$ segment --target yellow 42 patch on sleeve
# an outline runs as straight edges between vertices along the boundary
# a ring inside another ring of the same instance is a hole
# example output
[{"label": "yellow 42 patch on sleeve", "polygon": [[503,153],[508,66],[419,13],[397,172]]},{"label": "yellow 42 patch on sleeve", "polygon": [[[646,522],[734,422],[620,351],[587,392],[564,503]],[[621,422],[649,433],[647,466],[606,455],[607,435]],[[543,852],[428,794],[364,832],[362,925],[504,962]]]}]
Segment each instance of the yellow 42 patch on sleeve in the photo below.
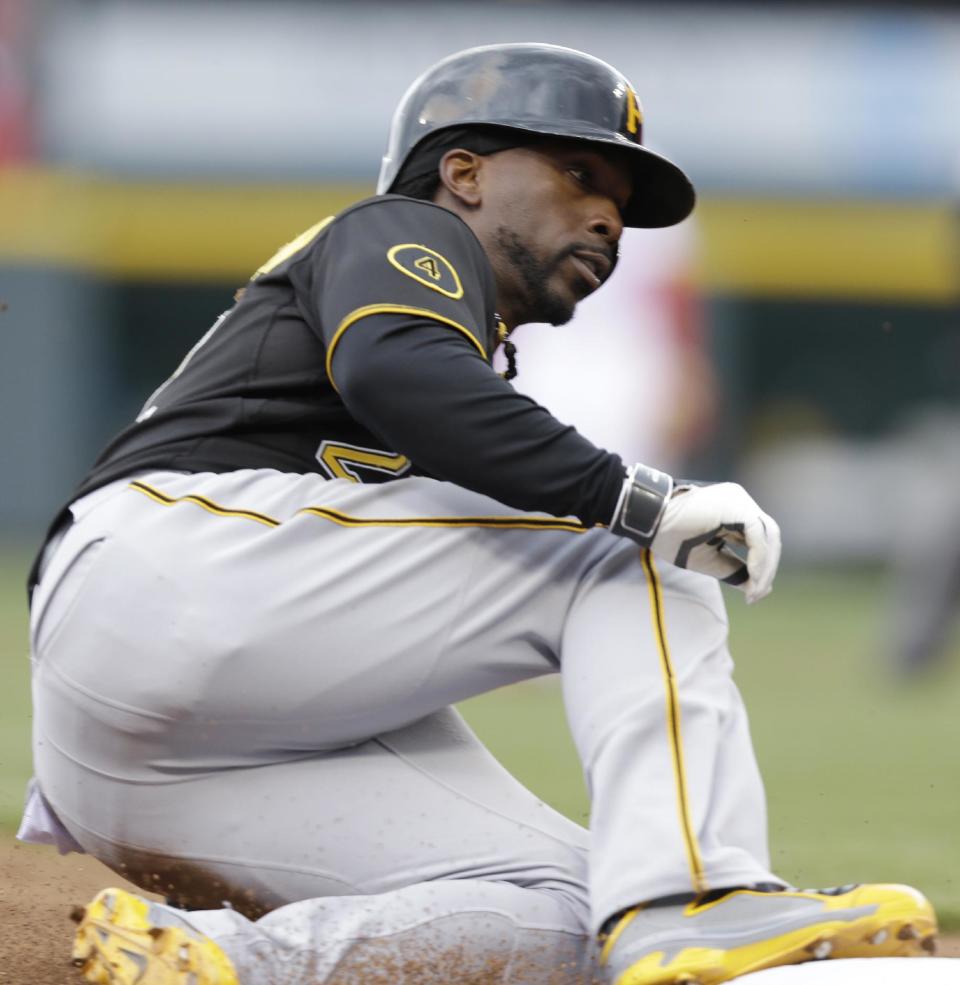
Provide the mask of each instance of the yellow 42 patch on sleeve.
[{"label": "yellow 42 patch on sleeve", "polygon": [[399,244],[390,248],[387,253],[388,260],[398,270],[427,287],[455,300],[463,297],[463,288],[459,277],[453,265],[438,252],[420,244]]}]

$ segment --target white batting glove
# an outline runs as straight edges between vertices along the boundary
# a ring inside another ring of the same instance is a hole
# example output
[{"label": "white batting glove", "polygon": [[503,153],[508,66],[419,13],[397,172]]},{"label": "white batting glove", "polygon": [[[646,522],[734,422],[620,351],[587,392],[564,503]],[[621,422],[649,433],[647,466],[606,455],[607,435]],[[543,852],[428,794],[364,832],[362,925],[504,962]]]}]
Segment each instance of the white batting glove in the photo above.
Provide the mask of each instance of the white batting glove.
[{"label": "white batting glove", "polygon": [[[764,513],[744,489],[736,483],[721,483],[702,486],[683,484],[677,486],[668,474],[637,464],[629,470],[610,527],[613,532],[630,537],[670,563],[712,576],[745,592],[748,603],[755,602],[770,593],[779,562],[781,550],[780,530],[773,518]],[[745,550],[745,560],[736,552],[735,546]]]}]

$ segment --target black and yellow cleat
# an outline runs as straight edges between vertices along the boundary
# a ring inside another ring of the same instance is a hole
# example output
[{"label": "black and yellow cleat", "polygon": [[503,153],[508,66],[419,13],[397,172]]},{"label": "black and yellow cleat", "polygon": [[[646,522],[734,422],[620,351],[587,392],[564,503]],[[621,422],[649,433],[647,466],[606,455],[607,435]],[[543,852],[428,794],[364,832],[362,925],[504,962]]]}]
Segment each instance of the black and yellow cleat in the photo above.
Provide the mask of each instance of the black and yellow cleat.
[{"label": "black and yellow cleat", "polygon": [[72,957],[74,966],[79,969],[86,981],[98,985],[239,985],[238,979],[228,958],[213,941],[192,930],[182,921],[176,925],[160,925],[149,901],[120,889],[104,889],[84,908],[76,908],[71,916],[78,923]]},{"label": "black and yellow cleat", "polygon": [[901,885],[868,884],[824,890],[733,890],[711,901],[663,906],[640,906],[624,912],[604,939],[600,961],[610,985],[718,985],[751,972],[784,965],[834,958],[917,957],[935,954],[937,926],[932,906],[917,890]]}]

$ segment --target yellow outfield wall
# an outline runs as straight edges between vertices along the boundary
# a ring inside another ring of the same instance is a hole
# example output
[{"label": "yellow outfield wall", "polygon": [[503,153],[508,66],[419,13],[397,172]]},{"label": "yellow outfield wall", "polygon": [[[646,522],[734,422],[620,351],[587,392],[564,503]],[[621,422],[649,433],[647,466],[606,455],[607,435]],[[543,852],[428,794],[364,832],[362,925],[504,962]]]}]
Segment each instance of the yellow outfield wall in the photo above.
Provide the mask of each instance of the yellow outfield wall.
[{"label": "yellow outfield wall", "polygon": [[[60,266],[122,279],[242,283],[274,250],[323,217],[372,192],[370,186],[354,184],[277,184],[119,180],[96,174],[36,169],[1,169],[0,174],[0,264]],[[943,305],[960,300],[960,210],[954,203],[706,197],[696,209],[702,243],[699,280],[706,290],[723,293],[850,299],[890,299]]]}]

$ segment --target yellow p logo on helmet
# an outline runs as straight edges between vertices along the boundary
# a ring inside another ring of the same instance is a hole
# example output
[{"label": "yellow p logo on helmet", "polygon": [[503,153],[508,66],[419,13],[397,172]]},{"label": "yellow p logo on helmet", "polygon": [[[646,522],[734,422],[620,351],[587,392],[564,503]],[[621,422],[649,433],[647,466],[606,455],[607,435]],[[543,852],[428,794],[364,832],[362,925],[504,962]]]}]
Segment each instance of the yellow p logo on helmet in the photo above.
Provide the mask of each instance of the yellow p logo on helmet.
[{"label": "yellow p logo on helmet", "polygon": [[628,87],[626,91],[627,101],[627,116],[626,127],[629,132],[634,135],[638,134],[640,125],[643,120],[642,110],[639,103],[636,93],[633,89]]}]

